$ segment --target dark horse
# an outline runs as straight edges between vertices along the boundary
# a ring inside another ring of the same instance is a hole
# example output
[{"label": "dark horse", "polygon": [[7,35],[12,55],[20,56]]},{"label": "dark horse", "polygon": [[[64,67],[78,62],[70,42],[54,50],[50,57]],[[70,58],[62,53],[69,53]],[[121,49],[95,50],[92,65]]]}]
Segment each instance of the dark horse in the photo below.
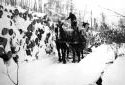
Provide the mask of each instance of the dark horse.
[{"label": "dark horse", "polygon": [[85,38],[78,29],[77,27],[73,32],[72,38],[73,36],[73,41],[70,43],[69,44],[72,49],[73,53],[73,63],[77,62],[76,61],[75,56],[79,57],[78,58],[78,62],[79,62],[81,58],[81,54],[83,59],[84,55],[83,57],[83,51],[86,47],[86,39]]},{"label": "dark horse", "polygon": [[76,62],[75,57],[76,56],[78,56],[78,63],[80,60],[81,54],[83,54],[83,50],[85,49],[86,45],[86,40],[84,36],[83,37],[81,33],[78,29],[78,28],[75,29],[70,32],[65,29],[62,27],[63,23],[59,22],[58,23],[56,29],[55,27],[56,38],[56,42],[55,40],[58,53],[60,63],[62,60],[64,64],[65,62],[66,64],[66,53],[68,58],[69,50],[69,48],[71,48],[73,53],[73,63],[74,63]]},{"label": "dark horse", "polygon": [[65,65],[66,61],[66,52],[69,53],[67,49],[68,49],[66,41],[66,36],[63,34],[65,34],[62,27],[63,23],[59,22],[57,25],[56,29],[55,27],[56,38],[56,42],[55,40],[57,51],[58,51],[59,61],[59,62],[63,62]]}]

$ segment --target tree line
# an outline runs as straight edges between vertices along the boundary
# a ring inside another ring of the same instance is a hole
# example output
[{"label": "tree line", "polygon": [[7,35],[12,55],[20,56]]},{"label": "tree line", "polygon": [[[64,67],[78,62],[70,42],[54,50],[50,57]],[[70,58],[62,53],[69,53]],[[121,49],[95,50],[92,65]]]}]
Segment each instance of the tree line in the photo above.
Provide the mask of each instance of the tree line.
[{"label": "tree line", "polygon": [[39,12],[48,12],[48,9],[50,9],[56,12],[57,13],[66,13],[67,12],[68,13],[69,12],[71,8],[70,9],[71,0],[0,0],[1,5],[2,4],[14,6],[20,6],[25,9],[28,9]]}]

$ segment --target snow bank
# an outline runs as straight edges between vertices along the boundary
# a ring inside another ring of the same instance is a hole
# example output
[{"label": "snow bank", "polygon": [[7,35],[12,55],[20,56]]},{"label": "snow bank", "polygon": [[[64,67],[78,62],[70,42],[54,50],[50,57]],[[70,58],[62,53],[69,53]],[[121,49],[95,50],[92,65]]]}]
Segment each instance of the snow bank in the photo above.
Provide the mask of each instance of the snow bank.
[{"label": "snow bank", "polygon": [[124,57],[120,57],[114,62],[115,63],[111,65],[105,72],[103,76],[103,80],[102,84],[105,85],[125,85],[125,79],[124,81],[125,77],[125,67],[124,69],[125,63],[125,55]]},{"label": "snow bank", "polygon": [[99,77],[100,76],[102,71],[105,69],[106,65],[105,63],[109,62],[111,60],[111,56],[112,58],[114,57],[114,53],[110,46],[105,45],[101,45],[101,46],[94,50],[94,52],[90,54],[84,59],[79,63],[77,64],[56,64],[52,63],[50,59],[47,59],[47,61],[43,63],[41,62],[35,62],[24,65],[19,69],[22,69],[20,75],[21,75],[20,78],[21,79],[20,82],[24,82],[21,84],[26,85],[35,85],[33,84],[40,85],[86,85],[95,83],[95,82]]}]

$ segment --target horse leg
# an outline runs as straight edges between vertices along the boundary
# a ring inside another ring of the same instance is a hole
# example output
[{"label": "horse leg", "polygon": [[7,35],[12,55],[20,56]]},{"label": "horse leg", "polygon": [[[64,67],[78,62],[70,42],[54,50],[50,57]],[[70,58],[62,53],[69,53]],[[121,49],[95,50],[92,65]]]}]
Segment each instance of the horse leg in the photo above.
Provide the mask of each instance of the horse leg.
[{"label": "horse leg", "polygon": [[80,51],[75,51],[77,52],[78,62],[80,62]]},{"label": "horse leg", "polygon": [[67,59],[69,59],[69,48],[66,49],[67,55]]},{"label": "horse leg", "polygon": [[72,63],[75,63],[75,50],[73,50],[73,59]]},{"label": "horse leg", "polygon": [[83,51],[84,50],[81,51],[82,59],[84,58]]},{"label": "horse leg", "polygon": [[66,57],[66,49],[62,49],[62,56],[63,64],[66,64],[65,55]]},{"label": "horse leg", "polygon": [[62,61],[61,56],[60,50],[61,50],[60,44],[57,42],[56,41],[56,46],[58,54],[59,59],[58,60],[60,63]]},{"label": "horse leg", "polygon": [[81,50],[82,58],[83,59],[85,57],[83,52],[85,52],[83,51],[87,48],[86,45],[87,47],[86,43],[86,41],[84,45],[83,43],[82,46],[83,46]]},{"label": "horse leg", "polygon": [[58,53],[58,57],[59,57],[58,61],[61,62],[62,61],[61,56],[60,49],[57,49]]}]

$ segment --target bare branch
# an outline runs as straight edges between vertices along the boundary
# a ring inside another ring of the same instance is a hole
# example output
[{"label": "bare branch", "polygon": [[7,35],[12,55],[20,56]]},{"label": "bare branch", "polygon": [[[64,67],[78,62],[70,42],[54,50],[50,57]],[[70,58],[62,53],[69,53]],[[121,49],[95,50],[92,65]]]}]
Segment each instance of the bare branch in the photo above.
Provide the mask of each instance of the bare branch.
[{"label": "bare branch", "polygon": [[17,61],[17,85],[19,84],[19,79],[18,75],[19,71],[19,63]]},{"label": "bare branch", "polygon": [[19,85],[15,83],[12,79],[9,73],[8,68],[6,65],[7,70],[7,74],[6,74],[10,80],[14,85]]},{"label": "bare branch", "polygon": [[123,15],[117,12],[107,8],[101,7],[100,5],[98,6],[106,10],[113,12],[118,15],[122,17],[125,17],[125,15]]}]

